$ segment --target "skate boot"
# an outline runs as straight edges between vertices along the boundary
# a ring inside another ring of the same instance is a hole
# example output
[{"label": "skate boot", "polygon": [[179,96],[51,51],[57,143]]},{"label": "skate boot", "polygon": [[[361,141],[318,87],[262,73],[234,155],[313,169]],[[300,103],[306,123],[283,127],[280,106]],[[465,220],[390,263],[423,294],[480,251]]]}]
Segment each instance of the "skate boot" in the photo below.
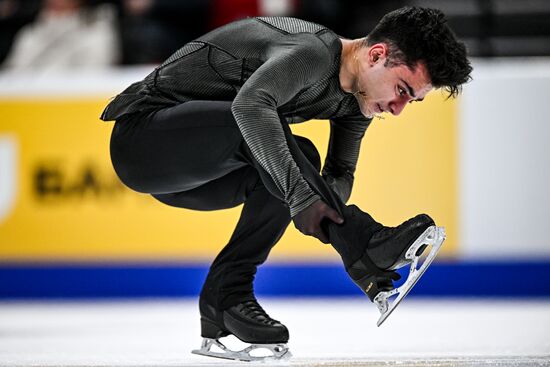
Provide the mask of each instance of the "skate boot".
[{"label": "skate boot", "polygon": [[[201,325],[201,336],[204,338],[200,350],[193,350],[192,353],[208,356],[235,360],[246,361],[280,360],[290,358],[291,354],[286,344],[289,338],[288,329],[280,322],[271,318],[258,303],[255,299],[247,300],[220,312],[201,299],[200,303]],[[229,350],[219,339],[229,335],[233,335],[243,342],[252,344],[246,348],[238,351]],[[268,356],[253,356],[251,352],[258,349],[266,349],[272,354]],[[211,347],[217,347],[218,351],[213,351]]]},{"label": "skate boot", "polygon": [[[346,264],[346,270],[354,282],[377,306],[381,315],[376,325],[380,326],[409,292],[433,261],[445,237],[445,233],[443,227],[436,227],[434,222],[427,214],[420,214],[408,220],[396,227],[386,227],[374,221],[370,215],[359,210],[356,206],[352,205],[347,208],[346,222],[350,222],[350,227],[360,229],[356,231],[338,231],[334,237],[331,230],[331,241],[343,241],[349,246],[365,247],[361,257],[356,261]],[[393,282],[402,278],[395,270],[409,264],[411,265],[408,279],[396,289]],[[432,249],[418,269],[418,263],[421,256],[430,245]],[[388,299],[395,295],[399,295],[390,306]]]}]

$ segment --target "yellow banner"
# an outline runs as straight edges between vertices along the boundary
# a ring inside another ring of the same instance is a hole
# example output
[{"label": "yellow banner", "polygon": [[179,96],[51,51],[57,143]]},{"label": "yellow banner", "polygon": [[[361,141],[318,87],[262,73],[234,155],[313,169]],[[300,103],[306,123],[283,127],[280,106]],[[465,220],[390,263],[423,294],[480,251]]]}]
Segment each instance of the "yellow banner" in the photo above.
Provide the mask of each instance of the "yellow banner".
[{"label": "yellow banner", "polygon": [[[154,261],[211,260],[228,240],[237,221],[241,207],[213,212],[199,212],[166,206],[146,195],[133,192],[122,185],[114,174],[109,157],[109,141],[112,123],[99,122],[98,117],[107,101],[99,99],[49,100],[4,99],[0,101],[0,258],[4,261],[32,261],[36,260],[69,261]],[[448,239],[444,247],[447,254],[451,254],[456,246],[457,224],[456,104],[443,98],[436,91],[425,102],[411,105],[399,118],[389,117],[373,122],[364,139],[353,192],[350,203],[354,203],[386,225],[395,225],[420,212],[426,212],[447,229]],[[275,247],[272,257],[278,260],[293,261],[339,260],[334,250],[312,238],[301,235],[291,224],[280,243]],[[311,138],[324,158],[328,144],[329,128],[327,121],[313,121],[291,127],[295,133]]]}]

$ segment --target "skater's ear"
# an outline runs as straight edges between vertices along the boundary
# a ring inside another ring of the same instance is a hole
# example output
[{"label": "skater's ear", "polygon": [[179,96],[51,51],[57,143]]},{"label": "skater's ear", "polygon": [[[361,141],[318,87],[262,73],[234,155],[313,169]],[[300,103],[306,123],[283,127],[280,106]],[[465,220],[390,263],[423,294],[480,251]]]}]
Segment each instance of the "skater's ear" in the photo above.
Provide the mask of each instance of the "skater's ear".
[{"label": "skater's ear", "polygon": [[369,47],[367,52],[368,62],[370,66],[372,66],[377,63],[382,61],[384,64],[388,54],[388,48],[386,44],[384,43],[377,43],[370,46]]}]

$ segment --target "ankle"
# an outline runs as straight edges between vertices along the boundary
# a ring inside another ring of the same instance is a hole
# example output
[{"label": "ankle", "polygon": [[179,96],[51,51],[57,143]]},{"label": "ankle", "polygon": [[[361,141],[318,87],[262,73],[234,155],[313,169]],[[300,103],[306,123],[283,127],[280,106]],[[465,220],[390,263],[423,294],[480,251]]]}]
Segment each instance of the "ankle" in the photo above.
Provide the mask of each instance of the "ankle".
[{"label": "ankle", "polygon": [[367,213],[362,211],[355,205],[350,205],[343,208],[344,223],[340,225],[332,222],[328,226],[330,242],[342,258],[346,269],[362,257],[366,250],[369,242],[374,233],[383,228],[383,225],[377,222]]}]

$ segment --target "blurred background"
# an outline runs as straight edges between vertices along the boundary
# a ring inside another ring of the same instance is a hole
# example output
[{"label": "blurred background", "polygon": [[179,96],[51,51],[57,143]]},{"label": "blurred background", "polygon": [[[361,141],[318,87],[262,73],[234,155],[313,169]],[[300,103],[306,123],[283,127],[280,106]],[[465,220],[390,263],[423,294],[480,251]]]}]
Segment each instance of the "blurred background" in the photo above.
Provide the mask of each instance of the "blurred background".
[{"label": "blurred background", "polygon": [[[114,174],[109,157],[109,140],[112,123],[101,122],[98,117],[109,99],[148,73],[183,44],[216,27],[247,16],[293,16],[324,24],[346,38],[365,37],[384,13],[409,4],[443,9],[452,28],[468,47],[474,67],[473,79],[458,99],[448,100],[436,90],[422,103],[409,106],[400,117],[374,121],[364,139],[351,201],[387,225],[395,225],[420,212],[429,213],[449,234],[441,255],[410,295],[436,297],[550,297],[550,241],[548,233],[550,214],[550,125],[544,109],[550,100],[550,2],[545,0],[384,1],[334,0],[119,0],[0,0],[0,300],[150,297],[197,297],[210,262],[229,239],[241,208],[212,212],[197,212],[165,206],[147,196],[125,188]],[[258,275],[255,289],[260,296],[361,296],[360,291],[349,281],[335,252],[330,247],[298,233],[291,225]],[[326,121],[312,121],[292,126],[293,132],[312,138],[324,158],[330,132]]]}]

